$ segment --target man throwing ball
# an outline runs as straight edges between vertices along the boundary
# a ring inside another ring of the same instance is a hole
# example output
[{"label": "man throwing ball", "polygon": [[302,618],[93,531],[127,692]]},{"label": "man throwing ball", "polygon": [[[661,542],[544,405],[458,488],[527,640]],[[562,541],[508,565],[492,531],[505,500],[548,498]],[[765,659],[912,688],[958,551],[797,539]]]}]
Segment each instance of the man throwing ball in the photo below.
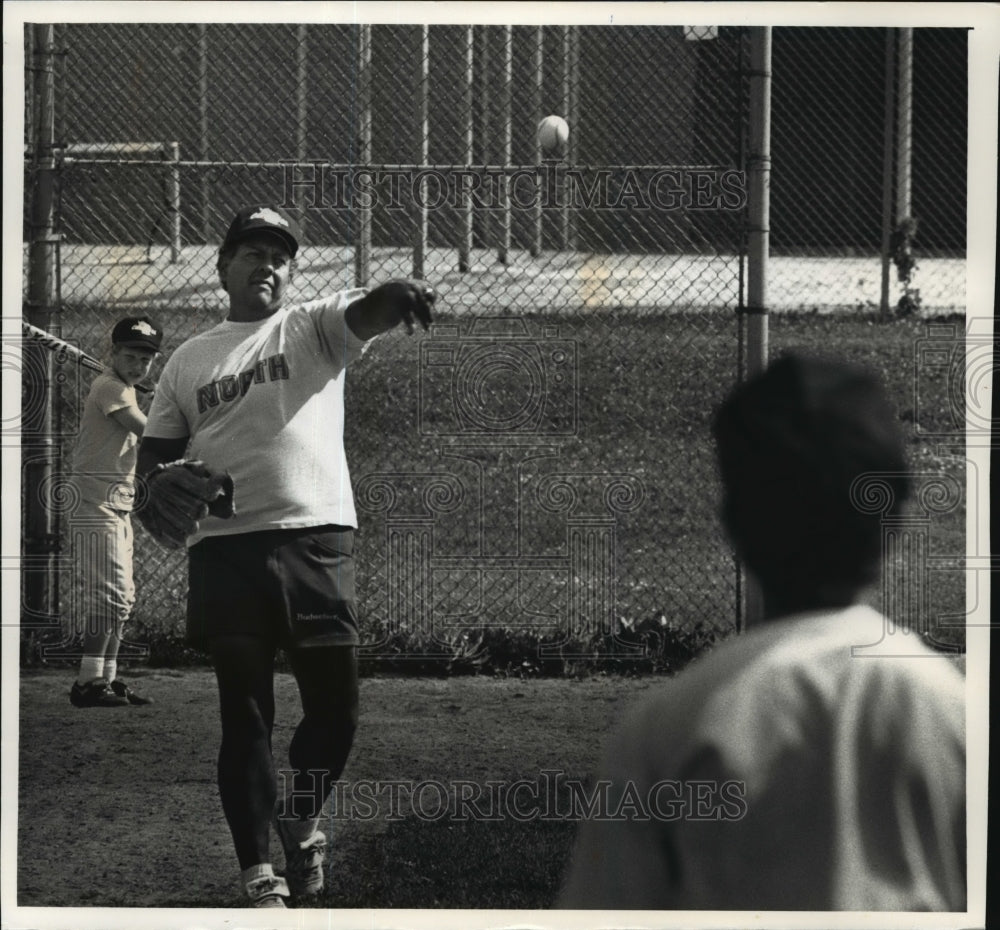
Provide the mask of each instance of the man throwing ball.
[{"label": "man throwing ball", "polygon": [[[284,306],[299,241],[293,220],[276,207],[254,205],[236,214],[218,255],[218,275],[230,301],[226,320],[180,346],[165,366],[141,444],[138,473],[146,479],[139,520],[164,546],[189,546],[188,641],[210,653],[219,687],[222,733],[217,775],[222,804],[252,907],[285,907],[289,897],[298,902],[323,890],[325,838],[317,824],[326,798],[348,759],[358,719],[357,658],[358,630],[352,550],[356,515],[343,441],[345,369],[364,352],[366,341],[403,323],[412,334],[415,321],[428,328],[435,293],[421,281],[393,280],[371,290],[350,290],[301,305]],[[289,749],[291,776],[280,798],[270,740],[274,717],[273,675],[275,652],[280,647],[286,651],[300,692],[303,714]],[[285,850],[285,878],[274,874],[269,848],[272,819]]]}]

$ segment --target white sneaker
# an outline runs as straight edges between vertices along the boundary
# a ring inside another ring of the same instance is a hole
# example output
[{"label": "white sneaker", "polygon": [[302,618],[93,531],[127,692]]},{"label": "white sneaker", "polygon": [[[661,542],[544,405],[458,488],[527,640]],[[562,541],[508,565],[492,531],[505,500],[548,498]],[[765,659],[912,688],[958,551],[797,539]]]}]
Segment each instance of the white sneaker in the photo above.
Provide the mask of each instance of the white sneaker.
[{"label": "white sneaker", "polygon": [[251,906],[255,908],[286,908],[285,900],[290,894],[288,885],[283,877],[271,875],[266,875],[246,882],[246,890],[251,902]]},{"label": "white sneaker", "polygon": [[280,819],[275,818],[275,824],[284,849],[286,861],[285,875],[292,895],[296,899],[321,893],[324,886],[324,877],[323,866],[325,861],[326,843],[325,835],[319,829],[306,841],[299,843],[287,836]]}]

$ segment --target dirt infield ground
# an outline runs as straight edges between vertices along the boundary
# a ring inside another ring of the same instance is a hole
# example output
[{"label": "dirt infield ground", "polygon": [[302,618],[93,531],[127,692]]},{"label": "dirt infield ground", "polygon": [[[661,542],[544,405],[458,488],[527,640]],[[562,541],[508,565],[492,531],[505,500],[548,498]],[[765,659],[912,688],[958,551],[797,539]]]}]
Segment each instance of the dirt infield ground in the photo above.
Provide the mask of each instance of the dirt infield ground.
[{"label": "dirt infield ground", "polygon": [[[313,906],[328,909],[462,908],[536,910],[552,906],[580,815],[572,815],[570,783],[582,785],[597,763],[606,732],[632,703],[665,684],[664,678],[593,677],[584,679],[366,678],[361,682],[361,722],[354,750],[323,827],[332,839],[325,894]],[[156,704],[109,710],[80,710],[68,704],[71,671],[21,671],[17,906],[47,908],[243,908],[236,859],[217,797],[215,763],[219,734],[214,677],[208,668],[177,670],[134,669],[128,676]],[[297,694],[290,674],[276,675],[275,757],[280,770],[297,717]],[[482,789],[485,793],[470,806],[455,805],[455,797]],[[355,794],[360,784],[377,785],[374,804]],[[947,660],[966,668],[964,656]]]},{"label": "dirt infield ground", "polygon": [[[360,729],[344,780],[431,784],[422,795],[400,788],[398,808],[380,794],[377,814],[354,802],[347,816],[327,825],[333,832],[328,889],[319,906],[329,908],[450,907],[544,907],[550,904],[575,826],[566,818],[547,824],[529,816],[518,822],[456,822],[436,795],[438,785],[543,782],[547,771],[582,780],[594,766],[605,730],[627,704],[656,685],[656,679],[593,678],[579,681],[556,680],[375,678],[362,680]],[[17,902],[20,907],[241,907],[237,865],[215,787],[215,760],[219,736],[214,678],[208,668],[179,671],[138,669],[128,677],[155,702],[154,706],[82,711],[68,704],[72,671],[23,671],[20,693],[20,759]],[[292,676],[278,673],[275,760],[285,759],[298,705]],[[435,843],[467,849],[457,865],[435,862]],[[519,860],[536,848],[544,852],[539,870],[525,869]],[[501,886],[504,874],[512,875],[509,893]],[[531,887],[523,887],[528,873],[538,873]]]}]

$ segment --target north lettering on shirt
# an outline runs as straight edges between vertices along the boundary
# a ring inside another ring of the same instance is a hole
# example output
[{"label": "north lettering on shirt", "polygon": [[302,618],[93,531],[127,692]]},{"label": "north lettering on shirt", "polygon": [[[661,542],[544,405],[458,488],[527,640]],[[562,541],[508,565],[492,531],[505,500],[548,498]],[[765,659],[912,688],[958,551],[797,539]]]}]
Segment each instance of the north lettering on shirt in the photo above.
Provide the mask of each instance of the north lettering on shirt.
[{"label": "north lettering on shirt", "polygon": [[198,413],[204,413],[210,408],[218,406],[220,402],[231,402],[246,395],[252,384],[258,384],[267,381],[288,380],[290,376],[287,360],[284,353],[278,353],[256,362],[254,366],[235,375],[227,375],[197,389],[197,397]]}]

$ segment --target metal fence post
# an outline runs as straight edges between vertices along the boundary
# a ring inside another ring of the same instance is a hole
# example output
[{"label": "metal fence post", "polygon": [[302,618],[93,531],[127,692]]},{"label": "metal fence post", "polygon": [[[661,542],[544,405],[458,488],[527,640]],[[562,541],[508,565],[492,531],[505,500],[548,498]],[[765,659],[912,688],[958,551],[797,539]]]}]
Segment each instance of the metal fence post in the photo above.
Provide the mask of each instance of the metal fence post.
[{"label": "metal fence post", "polygon": [[[198,82],[200,159],[208,161],[210,152],[209,131],[208,84],[208,50],[207,25],[203,23],[197,25],[198,33]],[[212,241],[210,205],[212,195],[210,176],[206,170],[201,179],[201,217],[202,235],[206,244]]]},{"label": "metal fence post", "polygon": [[[297,28],[297,45],[296,64],[297,68],[296,85],[296,148],[297,158],[300,164],[306,162],[308,151],[308,99],[309,93],[308,70],[308,36],[306,24],[299,24]],[[306,231],[307,205],[304,200],[299,208],[297,217],[300,234],[305,237]]]},{"label": "metal fence post", "polygon": [[170,163],[167,184],[167,195],[169,218],[169,225],[171,264],[180,262],[181,242],[181,186],[179,162],[180,158],[180,145],[177,141],[166,143],[164,147],[164,154]]},{"label": "metal fence post", "polygon": [[[492,114],[493,102],[492,88],[490,34],[491,27],[487,25],[479,26],[480,72],[479,91],[478,95],[480,116],[479,129],[479,147],[481,164],[487,165],[491,163],[494,157],[493,122]],[[486,250],[491,249],[492,243],[493,210],[486,210],[482,212],[481,231],[482,244]]]},{"label": "metal fence post", "polygon": [[[573,76],[574,69],[571,62],[574,48],[573,35],[573,26],[561,26],[560,42],[562,65],[561,109],[568,121],[572,120]],[[560,224],[560,237],[559,248],[565,251],[572,248],[571,209],[568,196],[561,207]],[[577,128],[570,121],[570,139],[572,144]],[[568,164],[573,165],[571,150],[567,154]]]},{"label": "metal fence post", "polygon": [[913,74],[913,28],[908,27],[898,29],[899,42],[898,73],[897,143],[896,148],[897,165],[896,170],[896,220],[897,224],[910,217],[911,211],[912,122]]},{"label": "metal fence post", "polygon": [[[581,137],[580,128],[580,90],[581,82],[580,55],[581,35],[579,26],[572,26],[569,32],[569,48],[570,52],[569,71],[570,75],[566,119],[570,127],[566,158],[569,165],[575,166],[579,160],[580,152],[579,141]],[[566,215],[567,230],[566,235],[566,248],[573,250],[579,249],[577,214],[569,204]]]},{"label": "metal fence post", "polygon": [[[464,121],[464,140],[465,144],[464,165],[471,166],[473,162],[474,134],[473,112],[474,68],[474,27],[468,24],[463,32],[465,71],[461,105],[462,117]],[[471,267],[471,255],[473,243],[473,210],[471,195],[461,203],[461,220],[458,262],[458,271],[467,273]]]},{"label": "metal fence post", "polygon": [[880,304],[880,312],[884,318],[889,314],[890,245],[892,226],[892,210],[893,146],[894,140],[893,123],[894,101],[894,28],[888,27],[885,31],[885,65],[884,88],[883,137],[882,205]]},{"label": "metal fence post", "polygon": [[[512,26],[504,25],[502,35],[502,75],[503,85],[501,89],[500,132],[502,143],[502,164],[506,168],[512,165],[512,89],[513,65]],[[510,177],[504,184],[504,196],[497,257],[499,262],[505,265],[509,263],[512,237],[512,223]]]},{"label": "metal fence post", "polygon": [[[748,244],[746,373],[749,378],[766,368],[768,356],[768,316],[767,273],[769,245],[771,27],[753,27],[751,31],[750,97],[748,178],[749,182],[748,213]],[[747,576],[744,587],[745,605],[744,617],[747,627],[761,621],[764,606],[759,585],[753,577]]]},{"label": "metal fence post", "polygon": [[[58,535],[54,515],[43,496],[52,478],[55,457],[58,453],[52,434],[53,416],[53,391],[51,361],[48,351],[39,344],[25,344],[23,348],[23,371],[32,376],[22,401],[26,414],[22,419],[22,472],[24,483],[24,614],[37,620],[51,617],[53,612],[54,554],[58,548]],[[37,106],[34,181],[31,198],[31,238],[29,250],[28,288],[25,316],[31,325],[49,331],[53,330],[53,314],[56,310],[56,275],[55,194],[56,176],[55,129],[54,30],[53,24],[39,24],[34,27],[33,63]]]},{"label": "metal fence post", "polygon": [[[429,151],[429,26],[425,24],[420,27],[420,60],[417,64],[419,74],[416,95],[418,144],[418,164],[423,168],[428,165]],[[426,274],[425,264],[428,246],[428,234],[429,230],[426,191],[418,188],[414,191],[413,272],[413,278],[424,278]]]},{"label": "metal fence post", "polygon": [[751,377],[765,368],[768,356],[767,268],[769,247],[770,126],[771,27],[753,27],[751,31],[750,113],[750,147],[748,163],[749,196],[748,265],[747,375]]},{"label": "metal fence post", "polygon": [[[533,95],[532,110],[534,123],[536,127],[543,117],[542,111],[544,80],[544,27],[536,26],[533,37],[534,45],[533,51],[534,81],[532,89]],[[542,197],[537,197],[534,205],[532,246],[530,254],[536,258],[541,254],[543,243],[543,222]],[[541,145],[536,131],[534,141],[534,164],[540,166],[542,162]]]},{"label": "metal fence post", "polygon": [[[366,171],[370,170],[372,158],[371,67],[372,63],[371,26],[367,24],[360,24],[357,54],[358,94],[357,126],[358,152],[356,162]],[[372,206],[361,202],[358,207],[357,227],[355,236],[355,287],[366,287],[371,275],[372,228]]]}]

